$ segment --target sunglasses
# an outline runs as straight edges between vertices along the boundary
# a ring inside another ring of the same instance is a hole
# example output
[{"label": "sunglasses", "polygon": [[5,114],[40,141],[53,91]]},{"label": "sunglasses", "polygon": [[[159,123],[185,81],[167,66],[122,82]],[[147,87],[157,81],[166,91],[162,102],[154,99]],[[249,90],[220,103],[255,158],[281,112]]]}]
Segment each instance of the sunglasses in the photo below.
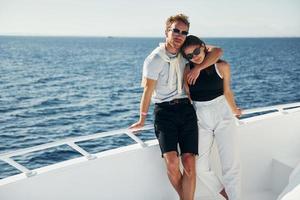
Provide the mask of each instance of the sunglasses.
[{"label": "sunglasses", "polygon": [[188,35],[188,31],[182,31],[176,28],[172,28],[174,29],[170,29],[173,33],[180,34],[184,36],[187,36]]},{"label": "sunglasses", "polygon": [[195,49],[194,50],[192,53],[186,54],[186,58],[189,60],[192,60],[194,56],[196,56],[200,54],[201,52],[201,48],[199,47]]}]

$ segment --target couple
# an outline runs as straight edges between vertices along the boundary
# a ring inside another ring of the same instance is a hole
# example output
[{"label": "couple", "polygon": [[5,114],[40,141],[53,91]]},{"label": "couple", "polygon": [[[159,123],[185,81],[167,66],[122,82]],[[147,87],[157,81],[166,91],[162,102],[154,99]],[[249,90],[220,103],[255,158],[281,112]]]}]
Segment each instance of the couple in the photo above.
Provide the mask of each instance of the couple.
[{"label": "couple", "polygon": [[[155,117],[154,121],[155,131],[166,166],[169,179],[179,196],[181,200],[193,200],[196,186],[196,177],[203,181],[209,189],[217,195],[222,195],[225,199],[234,200],[240,200],[240,181],[234,127],[234,115],[240,115],[241,111],[236,105],[230,87],[230,71],[229,66],[225,61],[219,60],[223,50],[213,47],[208,49],[203,41],[196,37],[188,34],[190,24],[186,15],[178,14],[167,19],[165,28],[166,42],[160,45],[146,58],[143,68],[143,79],[142,84],[144,88],[140,106],[140,119],[130,128],[140,128],[144,125],[151,99],[155,104],[154,113]],[[215,137],[222,164],[223,184],[210,169],[209,158],[210,150]],[[178,146],[179,143],[181,159],[184,169],[181,173],[179,165],[180,161]]]}]

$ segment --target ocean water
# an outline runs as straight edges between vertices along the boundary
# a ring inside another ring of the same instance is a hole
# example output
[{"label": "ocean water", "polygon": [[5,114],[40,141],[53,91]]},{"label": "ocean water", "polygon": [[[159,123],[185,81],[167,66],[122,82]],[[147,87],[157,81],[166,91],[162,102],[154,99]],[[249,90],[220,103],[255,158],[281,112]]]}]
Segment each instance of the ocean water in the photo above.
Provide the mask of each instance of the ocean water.
[{"label": "ocean water", "polygon": [[[139,105],[142,90],[140,83],[144,58],[164,39],[160,38],[106,38],[54,37],[14,37],[0,36],[0,154],[6,152],[50,142],[65,138],[85,135],[128,127],[138,119]],[[222,47],[224,51],[223,58],[231,64],[232,86],[235,95],[237,104],[243,109],[287,103],[300,101],[300,38],[206,38],[206,43]],[[68,147],[64,146],[13,158],[17,161],[31,169],[68,159],[81,156]],[[92,153],[133,143],[130,139],[122,135],[79,143],[79,145]],[[0,160],[0,178],[19,173],[19,172]],[[155,138],[152,131],[143,133],[139,136],[144,140]],[[149,116],[147,123],[152,123],[152,116]]]}]

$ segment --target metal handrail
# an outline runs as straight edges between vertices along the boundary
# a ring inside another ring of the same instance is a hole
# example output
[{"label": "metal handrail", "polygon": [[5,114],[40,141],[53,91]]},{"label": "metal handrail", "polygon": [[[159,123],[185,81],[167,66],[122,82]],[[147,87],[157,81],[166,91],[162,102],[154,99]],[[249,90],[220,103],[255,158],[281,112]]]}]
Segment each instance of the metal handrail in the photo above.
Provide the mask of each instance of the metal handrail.
[{"label": "metal handrail", "polygon": [[67,145],[69,146],[76,151],[81,154],[89,160],[97,158],[93,155],[92,155],[76,144],[75,143],[104,137],[122,134],[126,134],[127,135],[131,138],[143,148],[148,146],[143,141],[133,134],[134,131],[150,130],[154,127],[150,125],[148,125],[138,129],[122,129],[101,133],[97,133],[90,135],[64,139],[59,141],[49,143],[23,149],[18,150],[11,152],[4,153],[0,155],[0,159],[15,168],[26,174],[27,178],[28,177],[35,175],[37,173],[35,173],[24,166],[13,160],[12,157],[29,153],[40,150],[42,150],[46,149],[63,145]]},{"label": "metal handrail", "polygon": [[[132,130],[128,129],[119,129],[119,130],[97,133],[91,135],[74,137],[75,138],[68,138],[53,142],[39,145],[32,147],[17,150],[12,152],[8,152],[1,154],[0,155],[0,159],[21,155],[32,152],[45,149],[68,144],[73,143],[85,141],[100,138],[110,136],[121,134],[127,134],[130,138],[132,135]],[[139,129],[135,129],[134,131],[150,130],[153,128],[150,124]],[[141,146],[145,146],[145,143],[140,140],[139,142]]]},{"label": "metal handrail", "polygon": [[[104,137],[122,134],[125,134],[134,140],[138,144],[143,148],[147,147],[147,144],[137,137],[134,133],[136,131],[150,130],[153,129],[153,125],[147,125],[143,127],[138,129],[122,129],[105,132],[97,133],[90,135],[71,138],[63,139],[59,141],[49,143],[27,148],[1,154],[0,155],[0,160],[5,162],[24,173],[29,177],[35,175],[36,173],[28,169],[22,165],[13,160],[12,157],[29,153],[36,151],[59,146],[63,145],[67,145],[76,151],[81,154],[89,160],[96,158],[95,156],[89,153],[75,143]],[[282,114],[284,114],[287,112],[286,109],[300,109],[300,102],[295,103],[285,104],[263,107],[243,110],[243,115],[251,114],[270,111],[276,111]]]},{"label": "metal handrail", "polygon": [[252,114],[262,112],[273,111],[273,110],[277,111],[282,112],[289,108],[300,107],[300,102],[296,102],[298,103],[282,104],[281,104],[273,106],[260,107],[260,108],[247,109],[243,111],[243,115],[250,114]]}]

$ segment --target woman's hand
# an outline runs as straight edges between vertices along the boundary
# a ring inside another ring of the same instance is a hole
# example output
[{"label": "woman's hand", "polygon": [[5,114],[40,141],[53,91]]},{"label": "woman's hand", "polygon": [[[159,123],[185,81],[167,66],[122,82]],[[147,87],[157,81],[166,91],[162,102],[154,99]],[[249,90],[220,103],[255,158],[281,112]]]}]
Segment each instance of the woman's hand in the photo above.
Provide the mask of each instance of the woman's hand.
[{"label": "woman's hand", "polygon": [[188,84],[193,85],[194,85],[196,81],[199,76],[201,69],[199,67],[195,67],[189,71],[187,75],[187,80]]},{"label": "woman's hand", "polygon": [[238,118],[242,115],[242,110],[240,108],[236,107],[233,111],[234,115]]}]

